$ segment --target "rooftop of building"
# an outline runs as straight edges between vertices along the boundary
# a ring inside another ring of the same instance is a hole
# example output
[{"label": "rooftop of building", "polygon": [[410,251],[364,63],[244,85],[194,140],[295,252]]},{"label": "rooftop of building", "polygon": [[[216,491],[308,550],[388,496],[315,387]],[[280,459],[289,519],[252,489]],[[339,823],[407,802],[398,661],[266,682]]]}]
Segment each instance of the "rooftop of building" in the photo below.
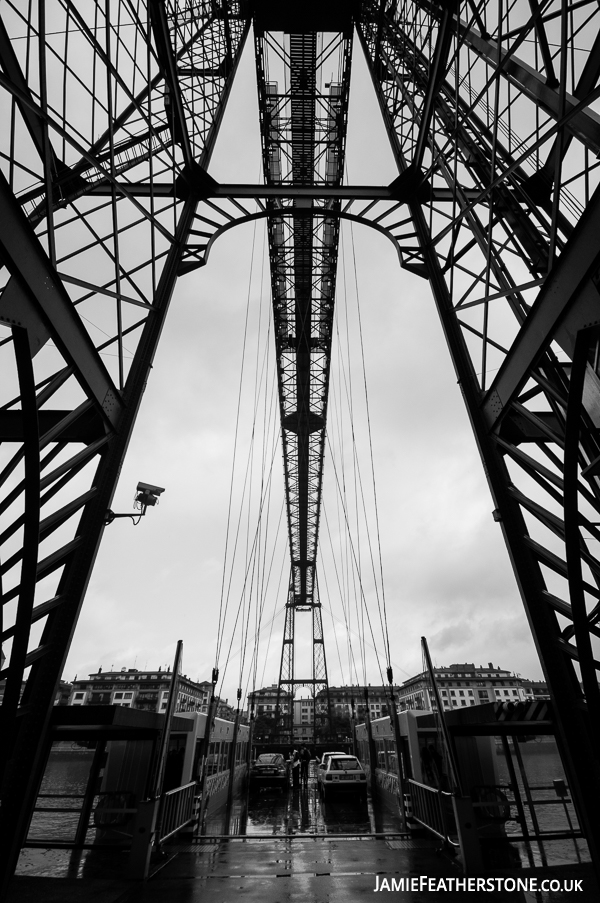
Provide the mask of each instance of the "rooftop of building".
[{"label": "rooftop of building", "polygon": [[[75,678],[74,682],[78,682],[89,680],[119,680],[126,679],[130,680],[141,679],[165,679],[170,680],[172,677],[172,672],[170,668],[163,669],[160,665],[157,669],[146,669],[142,670],[135,668],[127,668],[123,667],[118,670],[110,670],[104,671],[101,666],[96,672],[89,673],[87,678]],[[181,674],[180,679],[186,680],[201,686],[206,685],[210,686],[210,681],[206,680],[201,680],[195,681],[186,674]]]}]

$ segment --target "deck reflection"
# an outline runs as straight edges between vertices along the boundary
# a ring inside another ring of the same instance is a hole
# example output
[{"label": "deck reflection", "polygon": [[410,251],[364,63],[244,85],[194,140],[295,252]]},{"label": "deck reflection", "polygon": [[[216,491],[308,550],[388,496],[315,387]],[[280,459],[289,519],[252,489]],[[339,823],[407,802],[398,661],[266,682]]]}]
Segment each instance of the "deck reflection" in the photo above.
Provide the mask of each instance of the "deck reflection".
[{"label": "deck reflection", "polygon": [[381,799],[369,796],[366,800],[346,794],[323,803],[318,793],[316,781],[311,779],[306,787],[284,789],[262,789],[256,793],[242,792],[233,802],[229,811],[224,807],[206,815],[200,833],[205,836],[228,835],[260,835],[367,834],[396,833],[402,830],[400,815]]}]

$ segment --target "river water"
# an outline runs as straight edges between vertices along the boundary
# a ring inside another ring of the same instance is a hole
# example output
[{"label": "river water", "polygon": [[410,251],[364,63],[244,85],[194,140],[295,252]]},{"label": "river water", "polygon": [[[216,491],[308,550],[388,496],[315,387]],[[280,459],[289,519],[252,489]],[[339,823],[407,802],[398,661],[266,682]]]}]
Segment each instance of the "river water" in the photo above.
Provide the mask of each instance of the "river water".
[{"label": "river water", "polygon": [[[556,744],[552,738],[541,739],[518,744],[523,766],[521,771],[512,743],[510,750],[523,807],[527,829],[531,834],[536,833],[536,823],[540,832],[565,832],[579,826]],[[523,865],[542,866],[587,861],[591,860],[584,840],[565,839],[561,840],[546,840],[541,844],[535,842],[517,844]],[[507,787],[512,784],[509,767],[503,751],[499,746],[497,760],[499,783]],[[513,818],[505,823],[505,829],[508,836],[525,834],[521,823]],[[563,781],[567,791],[566,797],[559,796],[553,784],[554,780]],[[512,804],[511,815],[518,816],[517,806]],[[515,794],[507,791],[506,796],[511,801],[515,798]],[[528,795],[533,805],[528,804]]]},{"label": "river water", "polygon": [[[36,841],[49,840],[57,842],[70,842],[74,840],[79,818],[77,813],[66,813],[57,811],[68,808],[79,809],[82,803],[82,798],[85,791],[94,754],[94,750],[83,750],[75,747],[71,749],[63,747],[51,751],[36,806],[57,810],[53,812],[34,812],[29,829],[28,840]],[[93,828],[87,835],[95,834]],[[86,841],[91,842],[89,835]]]}]

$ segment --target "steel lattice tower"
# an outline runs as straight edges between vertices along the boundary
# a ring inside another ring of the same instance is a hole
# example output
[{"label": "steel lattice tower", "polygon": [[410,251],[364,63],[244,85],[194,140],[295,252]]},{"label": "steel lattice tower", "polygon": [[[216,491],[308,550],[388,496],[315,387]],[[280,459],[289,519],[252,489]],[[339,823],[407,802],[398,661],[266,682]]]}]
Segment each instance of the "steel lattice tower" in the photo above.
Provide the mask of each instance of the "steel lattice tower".
[{"label": "steel lattice tower", "polygon": [[[586,0],[432,2],[425,0],[299,3],[153,0],[77,3],[59,0],[34,5],[5,0],[0,25],[0,89],[3,129],[0,138],[1,365],[4,378],[0,403],[0,485],[3,666],[1,848],[7,852],[2,880],[9,878],[28,824],[49,748],[51,708],[176,280],[206,263],[215,238],[238,223],[261,218],[268,222],[292,565],[287,616],[308,608],[318,622],[312,638],[322,640],[314,580],[337,234],[343,219],[368,224],[396,245],[401,266],[428,280],[448,345],[552,699],[560,748],[578,814],[596,864],[600,861],[600,695],[598,687],[600,620],[600,296],[600,200],[597,159],[600,155],[600,9]],[[262,185],[222,185],[209,176],[212,152],[242,50],[251,28],[255,35],[265,179]],[[365,55],[399,174],[390,186],[345,186],[342,175],[351,35]],[[332,40],[343,48],[341,78],[324,93],[317,77],[320,51]],[[263,69],[266,46],[282,48],[290,79],[277,85]],[[102,311],[102,333],[90,329],[88,313]],[[325,657],[310,680],[326,685]],[[293,679],[283,648],[282,682]]]}]

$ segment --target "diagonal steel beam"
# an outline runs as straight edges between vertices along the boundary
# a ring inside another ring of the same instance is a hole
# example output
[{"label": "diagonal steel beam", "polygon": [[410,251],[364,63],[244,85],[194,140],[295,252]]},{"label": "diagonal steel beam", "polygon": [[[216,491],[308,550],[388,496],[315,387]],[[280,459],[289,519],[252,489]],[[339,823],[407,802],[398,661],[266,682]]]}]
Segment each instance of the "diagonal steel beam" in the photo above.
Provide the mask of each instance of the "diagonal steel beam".
[{"label": "diagonal steel beam", "polygon": [[[119,394],[88,334],[82,324],[62,283],[16,200],[4,175],[0,174],[0,253],[16,283],[16,291],[27,299],[29,309],[41,327],[45,327],[68,364],[73,367],[74,374],[88,397],[93,398],[110,424],[115,424],[124,405]],[[2,297],[0,297],[0,316],[2,309]]]},{"label": "diagonal steel beam", "polygon": [[[563,99],[559,91],[547,83],[543,76],[535,69],[512,54],[500,53],[500,64],[497,44],[493,39],[484,37],[461,21],[460,26],[460,35],[465,44],[475,52],[492,67],[514,84],[522,93],[557,121],[578,106],[578,98],[566,93],[564,97],[564,110],[562,106]],[[581,109],[569,118],[567,128],[594,153],[600,154],[600,115],[590,109]]]},{"label": "diagonal steel beam", "polygon": [[159,62],[169,93],[171,125],[173,132],[173,140],[181,146],[186,165],[191,166],[193,159],[192,149],[186,122],[182,96],[180,90],[176,64],[176,58],[173,50],[165,7],[164,0],[150,0],[148,7]]},{"label": "diagonal steel beam", "polygon": [[[0,18],[0,64],[5,74],[23,94],[31,97],[29,87],[23,73],[4,24]],[[43,161],[45,154],[45,144],[43,122],[32,107],[21,102],[17,96],[16,102],[39,156]],[[58,161],[52,150],[54,168],[57,169]]]},{"label": "diagonal steel beam", "polygon": [[[558,163],[564,159],[574,137],[573,132],[567,130],[566,133],[559,133],[555,139],[543,166],[527,180],[526,187],[530,196],[540,200],[549,200],[552,187],[556,177]],[[583,68],[573,95],[578,101],[582,101],[594,90],[600,76],[600,32],[596,38]]]},{"label": "diagonal steel beam", "polygon": [[556,87],[558,83],[554,70],[554,66],[544,22],[542,19],[542,10],[537,0],[529,0],[529,4],[536,34],[540,49],[541,56],[543,61],[546,72],[546,84],[552,87]]},{"label": "diagonal steel beam", "polygon": [[428,85],[421,112],[421,120],[415,149],[412,162],[414,167],[418,172],[421,168],[424,154],[429,138],[430,127],[436,99],[440,85],[444,78],[453,35],[454,19],[450,2],[443,9],[438,31],[433,60],[430,68]]},{"label": "diagonal steel beam", "polygon": [[566,247],[541,290],[531,310],[483,401],[482,409],[490,430],[494,427],[531,374],[531,369],[552,341],[557,341],[570,357],[573,353],[575,337],[580,328],[600,322],[600,296],[594,280],[600,265],[600,247],[597,240],[600,230],[600,189],[597,189]]}]

